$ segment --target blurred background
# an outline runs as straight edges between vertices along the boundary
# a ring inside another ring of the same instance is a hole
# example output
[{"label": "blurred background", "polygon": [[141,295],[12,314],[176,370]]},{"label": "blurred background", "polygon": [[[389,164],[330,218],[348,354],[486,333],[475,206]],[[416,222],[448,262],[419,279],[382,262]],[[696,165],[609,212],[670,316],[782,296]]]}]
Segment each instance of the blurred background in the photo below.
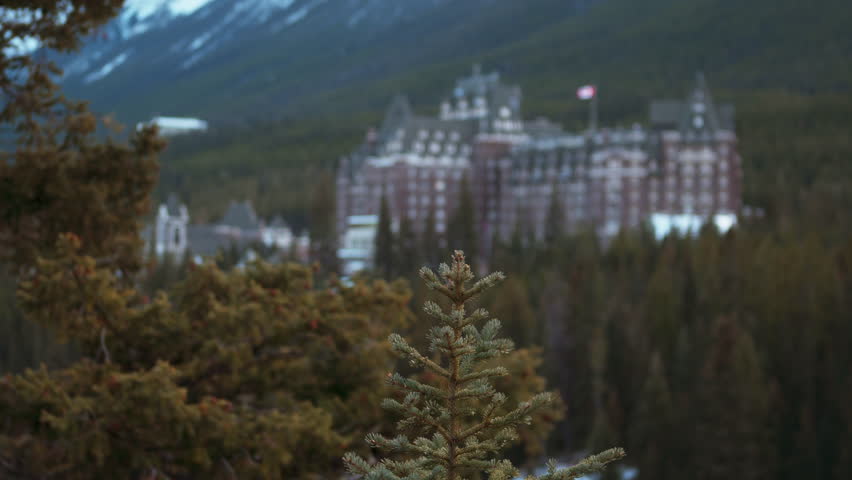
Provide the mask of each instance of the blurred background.
[{"label": "blurred background", "polygon": [[[149,267],[145,288],[152,292],[182,279],[189,264],[214,256],[224,269],[254,260],[315,262],[348,278],[409,279],[415,313],[427,295],[415,276],[419,264],[435,264],[454,248],[464,248],[478,270],[503,270],[510,280],[481,302],[499,318],[519,347],[542,348],[539,372],[563,397],[565,413],[541,451],[515,451],[516,458],[533,467],[544,453],[563,459],[584,450],[624,444],[636,470],[612,471],[643,479],[706,478],[852,479],[852,64],[851,2],[839,0],[641,0],[127,0],[119,16],[86,38],[80,51],[66,55],[22,45],[60,64],[62,92],[130,129],[154,122],[169,142],[161,158],[154,211],[143,220]],[[20,318],[15,306],[13,277],[0,277],[0,369],[15,372],[40,363],[61,364],[76,352]]]}]

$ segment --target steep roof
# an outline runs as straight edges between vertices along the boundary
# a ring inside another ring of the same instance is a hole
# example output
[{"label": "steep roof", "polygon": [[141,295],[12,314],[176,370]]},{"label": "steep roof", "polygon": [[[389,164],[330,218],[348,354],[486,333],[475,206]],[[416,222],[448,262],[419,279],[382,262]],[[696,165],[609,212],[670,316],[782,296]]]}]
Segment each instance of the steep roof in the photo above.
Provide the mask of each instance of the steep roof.
[{"label": "steep roof", "polygon": [[237,202],[232,201],[229,206],[219,225],[233,227],[245,230],[256,230],[260,228],[260,224],[257,215],[249,201]]},{"label": "steep roof", "polygon": [[[727,130],[734,130],[735,107],[730,104],[715,105],[703,74],[697,73],[696,84],[686,100],[657,100],[652,102],[650,106],[650,119],[653,127],[659,129],[677,129],[683,131],[701,131],[722,129]],[[694,123],[696,115],[700,117],[701,127],[695,127]],[[701,108],[702,112],[696,112],[695,108]]]},{"label": "steep roof", "polygon": [[170,193],[165,204],[167,209],[167,213],[171,216],[181,216],[181,207],[184,206],[178,197],[175,193]]},{"label": "steep roof", "polygon": [[193,254],[208,256],[216,254],[219,249],[223,249],[229,247],[232,241],[228,236],[222,235],[216,232],[215,226],[209,225],[189,225],[187,229],[187,235],[188,245]]}]

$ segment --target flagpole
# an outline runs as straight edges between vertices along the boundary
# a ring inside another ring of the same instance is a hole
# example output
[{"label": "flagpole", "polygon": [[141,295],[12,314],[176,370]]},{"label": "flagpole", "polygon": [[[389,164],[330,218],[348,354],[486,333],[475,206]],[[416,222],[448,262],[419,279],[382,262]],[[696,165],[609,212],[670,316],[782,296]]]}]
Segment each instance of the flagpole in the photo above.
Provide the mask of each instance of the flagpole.
[{"label": "flagpole", "polygon": [[598,95],[597,88],[590,101],[589,123],[590,133],[594,134],[597,130],[598,114],[598,107],[597,105],[598,101],[597,99]]}]

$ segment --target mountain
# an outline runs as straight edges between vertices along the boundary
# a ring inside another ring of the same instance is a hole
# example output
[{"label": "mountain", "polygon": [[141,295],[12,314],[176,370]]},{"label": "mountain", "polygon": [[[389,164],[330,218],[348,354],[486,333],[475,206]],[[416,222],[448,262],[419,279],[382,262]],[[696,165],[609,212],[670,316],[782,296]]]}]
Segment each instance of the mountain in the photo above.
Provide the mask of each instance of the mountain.
[{"label": "mountain", "polygon": [[91,99],[96,110],[115,113],[122,121],[135,122],[157,114],[202,116],[209,120],[225,122],[249,117],[273,116],[306,97],[350,85],[382,79],[423,65],[462,57],[522,39],[528,32],[541,29],[582,9],[591,0],[579,1],[551,0],[522,3],[512,0],[328,0],[130,0],[117,20],[93,36],[82,51],[60,61],[65,70],[64,87],[73,96]]},{"label": "mountain", "polygon": [[[311,180],[359,142],[367,127],[376,124],[394,93],[406,92],[417,111],[433,112],[456,78],[477,62],[523,88],[525,117],[547,116],[575,129],[583,125],[587,106],[572,99],[574,87],[591,81],[599,86],[601,122],[605,125],[645,120],[650,99],[680,97],[689,87],[697,70],[704,71],[717,98],[737,104],[737,121],[746,170],[746,201],[767,206],[782,199],[795,207],[806,190],[824,187],[829,198],[852,191],[852,147],[845,132],[852,130],[852,38],[845,19],[852,18],[852,4],[846,0],[821,0],[818,5],[796,0],[523,0],[183,0],[159,3],[168,7],[142,9],[131,1],[119,19],[91,39],[82,53],[62,61],[68,71],[64,87],[72,97],[91,99],[95,110],[114,113],[129,124],[156,114],[200,116],[212,122],[209,135],[174,139],[163,158],[161,191],[179,190],[198,220],[218,214],[229,197],[252,198],[262,214],[285,213],[293,224],[303,223]],[[85,69],[70,68],[74,62],[87,63]],[[87,83],[87,75],[108,73]]]}]

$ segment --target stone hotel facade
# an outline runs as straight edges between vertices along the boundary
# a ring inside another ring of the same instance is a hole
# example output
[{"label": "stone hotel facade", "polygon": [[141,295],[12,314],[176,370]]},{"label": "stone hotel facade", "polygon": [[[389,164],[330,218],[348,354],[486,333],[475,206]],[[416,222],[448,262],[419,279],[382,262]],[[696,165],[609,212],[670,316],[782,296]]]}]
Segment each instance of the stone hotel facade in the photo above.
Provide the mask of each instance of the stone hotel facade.
[{"label": "stone hotel facade", "polygon": [[458,80],[452,93],[441,103],[439,117],[415,115],[404,96],[394,99],[380,128],[370,129],[362,146],[341,161],[337,174],[337,230],[345,235],[349,216],[378,214],[381,196],[387,197],[394,223],[407,215],[417,230],[422,231],[430,209],[435,211],[436,231],[443,233],[459,199],[462,178],[468,178],[476,209],[481,251],[487,252],[495,235],[506,240],[517,228],[540,239],[551,202],[560,202],[566,232],[591,227],[604,238],[647,221],[658,227],[714,221],[723,229],[735,222],[741,205],[741,159],[737,152],[733,106],[715,104],[701,74],[684,100],[651,102],[649,125],[634,125],[629,128],[607,128],[585,133],[567,133],[548,120],[523,121],[521,114],[522,93],[519,87],[503,84],[497,73],[483,74],[475,67],[472,75]]}]

